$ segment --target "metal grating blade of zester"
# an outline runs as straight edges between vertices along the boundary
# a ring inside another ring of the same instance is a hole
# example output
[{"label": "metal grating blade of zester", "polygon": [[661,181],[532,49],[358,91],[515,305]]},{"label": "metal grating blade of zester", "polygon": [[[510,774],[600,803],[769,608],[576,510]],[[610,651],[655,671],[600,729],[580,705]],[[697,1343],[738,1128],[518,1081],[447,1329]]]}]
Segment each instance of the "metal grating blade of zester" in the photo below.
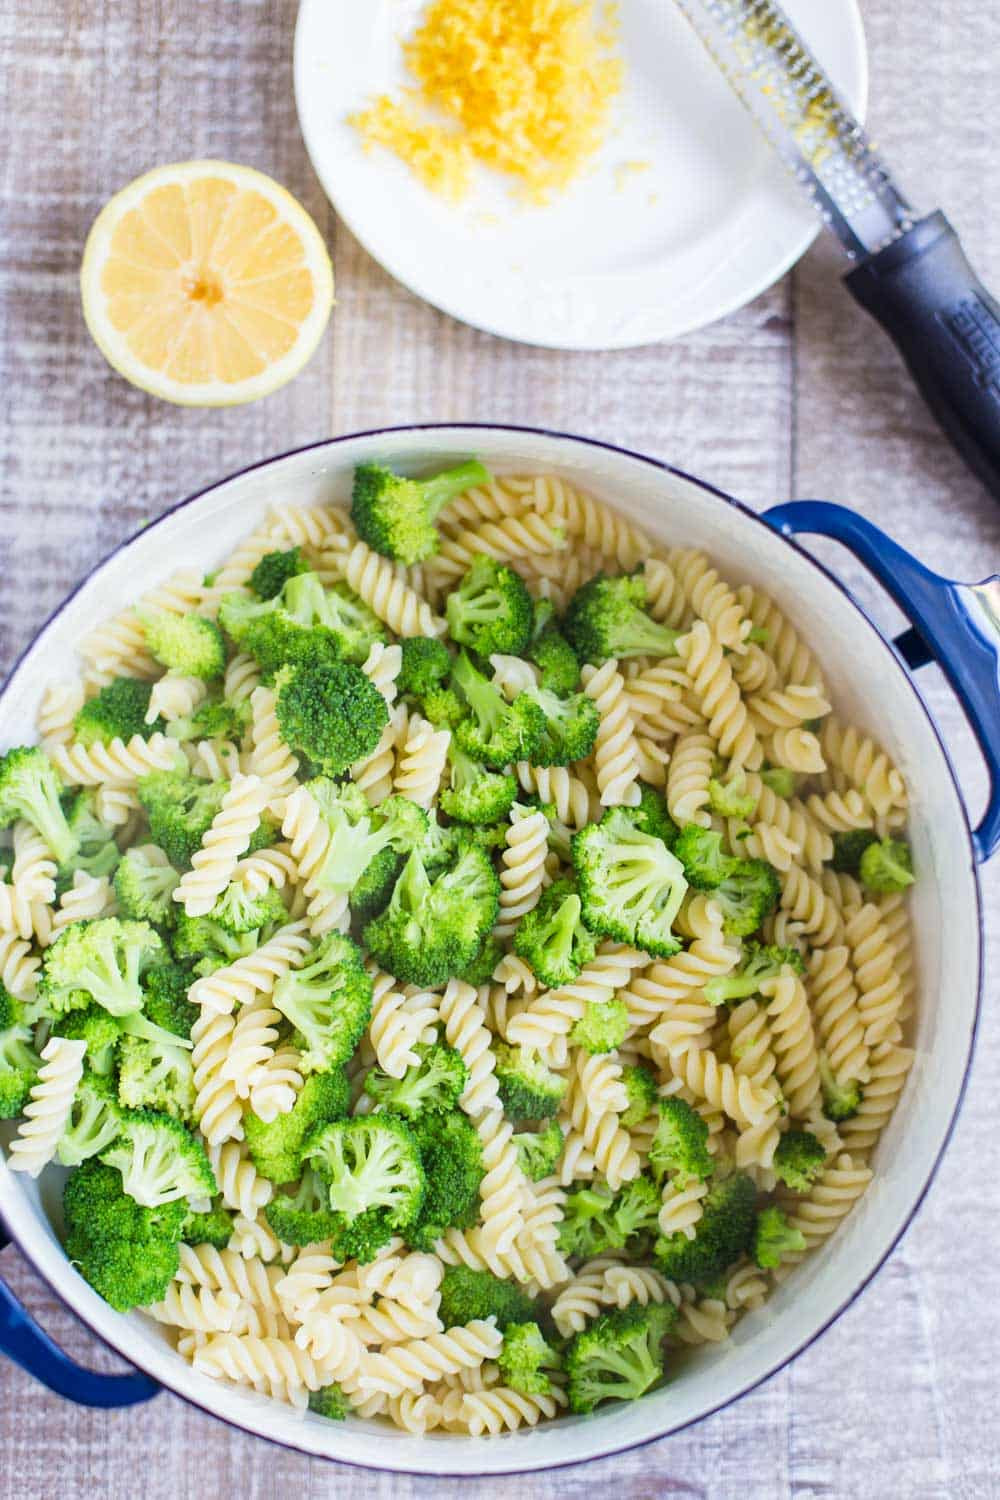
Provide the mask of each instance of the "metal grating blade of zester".
[{"label": "metal grating blade of zester", "polygon": [[812,198],[817,209],[852,258],[878,250],[913,224],[910,206],[894,184],[858,121],[852,116],[780,7],[771,0],[676,0],[679,7],[770,142]]}]

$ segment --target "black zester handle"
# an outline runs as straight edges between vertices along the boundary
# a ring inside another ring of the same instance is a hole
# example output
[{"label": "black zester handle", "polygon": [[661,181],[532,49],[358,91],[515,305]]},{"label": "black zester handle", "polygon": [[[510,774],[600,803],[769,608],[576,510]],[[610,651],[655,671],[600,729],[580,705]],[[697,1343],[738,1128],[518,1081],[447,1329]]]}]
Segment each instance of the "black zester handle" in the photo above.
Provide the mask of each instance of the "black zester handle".
[{"label": "black zester handle", "polygon": [[854,298],[885,328],[897,346],[928,405],[957,450],[995,498],[1000,499],[1000,306],[977,278],[948,219],[939,210],[920,221],[885,248],[866,259],[844,278]]}]

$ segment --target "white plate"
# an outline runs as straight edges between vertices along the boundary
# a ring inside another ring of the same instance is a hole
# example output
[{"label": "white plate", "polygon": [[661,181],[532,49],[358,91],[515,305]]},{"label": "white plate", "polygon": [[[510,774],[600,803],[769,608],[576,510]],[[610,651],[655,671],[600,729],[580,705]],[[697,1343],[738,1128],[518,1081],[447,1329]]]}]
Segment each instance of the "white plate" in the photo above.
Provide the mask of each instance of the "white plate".
[{"label": "white plate", "polygon": [[[801,256],[816,233],[817,219],[671,0],[623,0],[621,9],[627,81],[613,133],[593,168],[577,185],[545,208],[520,206],[497,178],[483,172],[467,202],[454,207],[424,188],[398,160],[383,149],[366,155],[345,117],[374,95],[405,83],[398,37],[409,34],[423,9],[423,0],[302,0],[296,33],[295,86],[301,128],[315,169],[337,212],[373,257],[414,293],[464,322],[508,338],[538,345],[577,349],[622,348],[679,336],[723,316],[763,292]],[[859,116],[867,103],[867,64],[863,28],[855,0],[787,0],[786,9]],[[622,171],[625,163],[648,162],[642,172]]]}]

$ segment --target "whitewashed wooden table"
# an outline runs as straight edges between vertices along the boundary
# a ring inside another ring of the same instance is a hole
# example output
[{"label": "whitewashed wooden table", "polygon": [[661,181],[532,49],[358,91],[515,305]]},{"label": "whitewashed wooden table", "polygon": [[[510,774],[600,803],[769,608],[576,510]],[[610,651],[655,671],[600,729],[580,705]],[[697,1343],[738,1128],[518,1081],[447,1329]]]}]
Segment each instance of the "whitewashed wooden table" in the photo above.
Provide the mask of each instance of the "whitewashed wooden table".
[{"label": "whitewashed wooden table", "polygon": [[[614,354],[559,354],[504,344],[451,322],[392,283],[337,224],[311,173],[295,123],[291,79],[293,0],[0,0],[0,118],[4,119],[0,220],[0,672],[93,560],[175,499],[252,460],[341,431],[416,420],[463,418],[548,424],[602,437],[666,458],[761,507],[787,497],[826,496],[861,509],[941,571],[970,580],[1000,568],[1000,515],[942,442],[883,339],[836,284],[837,252],[819,244],[790,278],[726,322],[672,345]],[[732,1500],[959,1500],[1000,1495],[995,1362],[1000,1342],[1000,1265],[994,1252],[1000,1181],[995,1167],[1000,1028],[996,1012],[1000,884],[996,871],[985,878],[994,946],[981,1039],[966,1104],[949,1153],[919,1217],[875,1283],[820,1343],[755,1393],[682,1435],[605,1463],[528,1478],[462,1484],[462,1496],[569,1497],[608,1485],[624,1500],[672,1494]],[[216,154],[268,170],[306,201],[334,247],[339,305],[333,326],[309,369],[288,389],[257,405],[224,413],[175,411],[123,385],[104,365],[83,329],[76,276],[85,233],[100,204],[131,176],[161,161]],[[80,1410],[51,1397],[11,1365],[0,1365],[0,1496],[7,1500],[280,1496],[446,1497],[458,1484],[365,1473],[286,1453],[223,1427],[170,1396],[120,1414]],[[865,0],[873,79],[872,125],[919,202],[949,210],[985,280],[1000,286],[1000,163],[991,108],[1000,43],[1000,10],[967,0],[911,6]],[[0,1270],[71,1353],[107,1369],[108,1359],[8,1249]],[[983,778],[949,693],[930,675],[926,690],[953,744],[974,802],[983,800]],[[894,623],[857,569],[840,557],[845,576]]]}]

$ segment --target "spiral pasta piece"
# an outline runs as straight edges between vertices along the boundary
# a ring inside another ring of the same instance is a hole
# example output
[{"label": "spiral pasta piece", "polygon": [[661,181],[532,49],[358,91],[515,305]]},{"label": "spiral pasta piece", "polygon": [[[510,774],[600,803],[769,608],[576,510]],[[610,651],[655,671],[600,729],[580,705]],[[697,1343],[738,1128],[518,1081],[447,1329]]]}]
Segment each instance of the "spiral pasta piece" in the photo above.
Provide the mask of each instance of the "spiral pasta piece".
[{"label": "spiral pasta piece", "polygon": [[752,720],[747,710],[720,642],[702,619],[692,624],[691,631],[677,640],[677,651],[691,678],[693,695],[706,717],[708,734],[718,745],[719,753],[728,759],[734,767],[758,768],[762,762],[763,752]]},{"label": "spiral pasta piece", "polygon": [[37,987],[37,972],[41,965],[41,959],[32,952],[30,943],[18,937],[15,931],[6,931],[0,928],[0,984],[17,1000],[28,1002],[35,998]]},{"label": "spiral pasta piece", "polygon": [[813,792],[806,800],[805,809],[816,824],[826,828],[835,833],[873,827],[874,815],[864,797],[856,788],[849,787],[842,791],[833,789],[822,795]]},{"label": "spiral pasta piece", "polygon": [[234,1291],[215,1291],[206,1287],[196,1288],[188,1282],[173,1280],[168,1285],[163,1299],[146,1307],[145,1311],[158,1322],[169,1324],[179,1329],[206,1332],[228,1331],[232,1328],[241,1300]]},{"label": "spiral pasta piece", "polygon": [[518,563],[522,560],[560,552],[567,546],[564,525],[536,512],[527,510],[519,514],[508,515],[496,521],[486,521],[476,527],[444,538],[437,553],[429,560],[428,567],[438,587],[448,588],[462,578],[477,555],[484,555],[502,563]]},{"label": "spiral pasta piece", "polygon": [[501,858],[499,914],[494,930],[496,937],[506,938],[512,935],[522,917],[536,905],[546,882],[545,862],[548,851],[549,823],[543,812],[524,809],[514,804],[506,834],[506,844]]},{"label": "spiral pasta piece", "polygon": [[775,1096],[767,1089],[759,1087],[748,1078],[737,1074],[731,1064],[722,1062],[711,1049],[688,1042],[668,1055],[670,1070],[699,1098],[708,1102],[714,1109],[722,1111],[744,1131],[762,1124],[776,1108]]},{"label": "spiral pasta piece", "polygon": [[593,757],[601,804],[605,806],[637,806],[639,799],[639,758],[634,725],[628,704],[624,681],[616,661],[610,659],[600,667],[584,666],[581,675],[585,691],[595,704],[601,717],[593,753]]},{"label": "spiral pasta piece", "polygon": [[777,1076],[793,1118],[805,1118],[818,1103],[820,1095],[819,1060],[812,1018],[805,988],[798,976],[791,972],[784,972],[779,977],[762,981],[761,992],[768,1001],[767,1011],[777,1063]]},{"label": "spiral pasta piece", "polygon": [[795,800],[789,801],[776,794],[757,773],[748,772],[745,779],[746,791],[756,799],[755,819],[760,821],[755,825],[755,833],[760,822],[771,826],[800,847],[805,864],[814,875],[820,875],[825,864],[832,858],[833,844],[830,834],[801,803]]},{"label": "spiral pasta piece", "polygon": [[189,1000],[205,1010],[220,1014],[230,1014],[236,1007],[247,1004],[257,993],[270,993],[278,979],[298,962],[309,949],[310,943],[304,932],[305,922],[299,921],[285,925],[255,951],[214,972],[195,981],[189,991]]},{"label": "spiral pasta piece", "polygon": [[281,819],[289,796],[295,788],[299,762],[282,737],[277,717],[274,692],[266,686],[257,686],[250,696],[251,716],[249,769],[251,774],[260,779],[267,791],[265,806],[269,806],[276,816]]},{"label": "spiral pasta piece", "polygon": [[282,824],[282,835],[289,841],[291,856],[297,867],[306,901],[306,915],[310,931],[317,937],[331,931],[344,931],[349,923],[349,897],[347,892],[331,890],[323,886],[322,879],[330,847],[331,831],[319,805],[306,785],[299,785],[286,800]]},{"label": "spiral pasta piece", "polygon": [[754,629],[766,635],[766,648],[783,682],[814,685],[825,695],[822,673],[812,653],[795,630],[768,595],[749,585],[743,585],[736,590],[736,597],[740,607]]},{"label": "spiral pasta piece", "polygon": [[826,947],[843,937],[843,923],[836,905],[826,894],[820,884],[801,867],[793,866],[782,878],[780,907],[790,920],[800,925],[801,933],[811,937],[816,946]]},{"label": "spiral pasta piece", "polygon": [[243,1139],[242,1107],[233,1082],[222,1075],[236,1021],[232,1015],[204,1009],[194,1022],[191,1029],[193,1083],[195,1091],[194,1116],[209,1147],[228,1141]]},{"label": "spiral pasta piece", "polygon": [[855,1162],[850,1154],[845,1151],[826,1167],[807,1195],[783,1195],[783,1204],[791,1227],[800,1230],[805,1237],[807,1250],[822,1244],[838,1227],[864,1192],[872,1178],[872,1170]]},{"label": "spiral pasta piece", "polygon": [[476,989],[462,980],[450,979],[438,1003],[438,1012],[444,1027],[445,1039],[460,1054],[467,1069],[467,1083],[459,1102],[463,1110],[475,1118],[498,1108],[498,1087],[495,1075],[495,1060],[491,1045],[492,1039]]},{"label": "spiral pasta piece", "polygon": [[[600,1095],[602,1087],[606,1098],[610,1097],[607,1069],[618,1066],[600,1058],[584,1058],[578,1049],[566,1102],[571,1126],[593,1158],[597,1171],[604,1177],[612,1191],[617,1191],[623,1183],[639,1175],[641,1164],[628,1132],[621,1124],[616,1109],[605,1107]],[[589,1086],[596,1076],[601,1080],[592,1097]],[[592,1066],[596,1063],[602,1064],[601,1074]],[[623,1090],[621,1097],[613,1102],[625,1102]]]},{"label": "spiral pasta piece", "polygon": [[189,717],[206,696],[208,686],[202,679],[169,671],[153,683],[145,719],[146,724],[153,724],[159,716],[168,722]]},{"label": "spiral pasta piece", "polygon": [[510,1387],[498,1386],[479,1392],[463,1393],[456,1424],[474,1437],[486,1433],[493,1435],[525,1426],[535,1427],[540,1420],[553,1418],[559,1409],[566,1405],[566,1395],[560,1387],[553,1385],[549,1393],[527,1395]]},{"label": "spiral pasta piece", "polygon": [[106,743],[96,742],[88,746],[75,741],[53,747],[50,755],[53,764],[66,784],[87,787],[105,786],[120,788],[134,788],[140,779],[154,772],[174,769],[183,764],[183,756],[177,744],[160,733],[154,733],[147,739],[135,734],[126,745],[118,736]]},{"label": "spiral pasta piece", "polygon": [[704,726],[703,713],[691,702],[691,680],[682,666],[663,662],[644,668],[639,660],[624,665],[627,700],[637,731],[656,741],[662,741]]},{"label": "spiral pasta piece", "polygon": [[842,1139],[845,1150],[858,1162],[873,1149],[894,1111],[915,1056],[913,1049],[886,1041],[878,1044],[871,1052],[868,1076],[857,1111],[842,1127]]},{"label": "spiral pasta piece", "polygon": [[691,823],[708,828],[711,823],[711,814],[707,811],[709,800],[709,782],[712,777],[715,757],[715,747],[709,735],[701,732],[689,732],[680,736],[673,750],[668,770],[666,791],[668,807],[673,820],[682,826]]},{"label": "spiral pasta piece", "polygon": [[811,731],[800,727],[775,729],[766,742],[768,758],[773,765],[786,768],[803,775],[816,775],[827,769],[819,738]]},{"label": "spiral pasta piece", "polygon": [[57,745],[67,745],[74,737],[74,719],[84,703],[84,694],[82,684],[78,682],[57,682],[48,683],[45,689],[38,712],[36,722],[43,749],[49,754]]},{"label": "spiral pasta piece", "polygon": [[668,555],[668,562],[693,611],[707,627],[720,647],[740,652],[751,627],[738,598],[721,578],[704,554],[694,549],[671,549]]},{"label": "spiral pasta piece", "polygon": [[851,954],[859,994],[858,1012],[865,1029],[865,1041],[870,1048],[890,1038],[898,1018],[902,997],[899,980],[895,967],[895,950],[890,942],[878,908],[872,903],[866,903],[847,922],[844,935]]},{"label": "spiral pasta piece", "polygon": [[412,1009],[393,976],[369,964],[373,982],[373,1000],[368,1032],[379,1068],[391,1077],[402,1078],[408,1069],[417,1066],[420,1060],[414,1049],[427,1027],[435,1023],[438,1013],[429,996],[426,1004]]},{"label": "spiral pasta piece", "polygon": [[703,1211],[702,1199],[707,1195],[709,1182],[695,1179],[681,1187],[669,1182],[663,1188],[661,1206],[658,1217],[660,1233],[665,1236],[681,1232],[687,1239],[693,1239]]},{"label": "spiral pasta piece", "polygon": [[605,506],[588,493],[555,476],[538,476],[525,495],[535,509],[566,533],[614,562],[622,570],[631,571],[651,555],[652,546],[648,539],[622,515]]},{"label": "spiral pasta piece", "polygon": [[447,761],[451,735],[449,729],[437,730],[420,715],[414,714],[409,720],[406,736],[397,757],[394,779],[394,790],[426,810],[435,802]]},{"label": "spiral pasta piece", "polygon": [[17,1131],[8,1148],[8,1165],[12,1171],[24,1172],[35,1178],[53,1158],[60,1139],[68,1122],[76,1090],[82,1076],[86,1043],[55,1036],[49,1039],[40,1053],[42,1064],[32,1085]]},{"label": "spiral pasta piece", "polygon": [[811,954],[808,965],[806,983],[812,1006],[819,1042],[837,1083],[843,1085],[852,1081],[864,1082],[868,1076],[869,1047],[865,1039],[865,1026],[858,1008],[858,992],[853,978],[848,947],[844,943],[825,948],[816,947]]},{"label": "spiral pasta piece", "polygon": [[766,734],[778,729],[798,728],[829,713],[832,707],[817,684],[794,683],[750,696],[748,706],[759,734]]},{"label": "spiral pasta piece", "polygon": [[351,772],[354,782],[365,794],[371,806],[377,806],[392,793],[396,762],[396,750],[406,742],[409,723],[409,715],[405,704],[396,704],[390,713],[389,721],[383,729],[378,742],[372,751],[352,766]]},{"label": "spiral pasta piece", "polygon": [[362,1364],[359,1384],[362,1390],[379,1391],[391,1397],[399,1395],[406,1389],[417,1391],[425,1384],[466,1367],[473,1368],[488,1360],[496,1359],[502,1347],[502,1336],[492,1319],[470,1321],[467,1325],[451,1328],[423,1339],[391,1345],[386,1351],[366,1356]]},{"label": "spiral pasta piece", "polygon": [[405,570],[399,570],[387,559],[374,552],[363,541],[357,541],[348,553],[334,557],[334,565],[341,568],[344,580],[374,613],[397,635],[405,638],[422,635],[439,636],[445,633],[445,623],[405,580]]},{"label": "spiral pasta piece", "polygon": [[583,1015],[587,1004],[606,1004],[619,989],[629,985],[633,972],[646,966],[647,956],[624,945],[604,944],[596,957],[583,967],[577,979],[571,983],[539,994],[508,1026],[508,1040],[513,1043],[547,1053],[557,1038],[566,1036]]},{"label": "spiral pasta piece", "polygon": [[582,1330],[588,1322],[597,1316],[606,1300],[607,1275],[610,1270],[620,1268],[621,1261],[613,1255],[604,1255],[588,1261],[576,1271],[568,1285],[561,1289],[551,1308],[552,1319],[559,1334],[565,1339]]},{"label": "spiral pasta piece", "polygon": [[602,811],[599,797],[578,774],[574,774],[564,767],[534,767],[525,762],[519,762],[515,769],[522,791],[539,796],[540,802],[554,805],[557,819],[575,831],[600,818]]},{"label": "spiral pasta piece", "polygon": [[277,1045],[268,1057],[260,1062],[251,1079],[248,1100],[250,1109],[265,1123],[269,1123],[293,1108],[303,1081],[303,1067],[301,1052],[292,1045]]},{"label": "spiral pasta piece", "polygon": [[205,834],[201,846],[192,857],[190,867],[183,875],[173,893],[173,899],[182,904],[189,917],[207,915],[232,878],[240,855],[246,851],[269,801],[269,786],[258,776],[237,774],[223,796],[219,810]]},{"label": "spiral pasta piece", "polygon": [[55,939],[68,926],[80,921],[95,919],[116,914],[118,909],[113,887],[106,876],[93,876],[80,869],[74,873],[72,885],[63,893],[56,911],[52,914],[50,926],[43,937],[39,933],[39,941],[47,945]]},{"label": "spiral pasta piece", "polygon": [[[332,1360],[320,1364],[308,1353],[293,1342],[282,1339],[220,1333],[213,1336],[195,1352],[192,1362],[196,1370],[214,1377],[248,1385],[301,1407],[306,1406],[309,1393],[336,1379],[339,1362]],[[357,1364],[357,1350],[348,1344],[343,1363],[353,1369]],[[354,1354],[354,1365],[350,1363],[350,1354]]]}]

